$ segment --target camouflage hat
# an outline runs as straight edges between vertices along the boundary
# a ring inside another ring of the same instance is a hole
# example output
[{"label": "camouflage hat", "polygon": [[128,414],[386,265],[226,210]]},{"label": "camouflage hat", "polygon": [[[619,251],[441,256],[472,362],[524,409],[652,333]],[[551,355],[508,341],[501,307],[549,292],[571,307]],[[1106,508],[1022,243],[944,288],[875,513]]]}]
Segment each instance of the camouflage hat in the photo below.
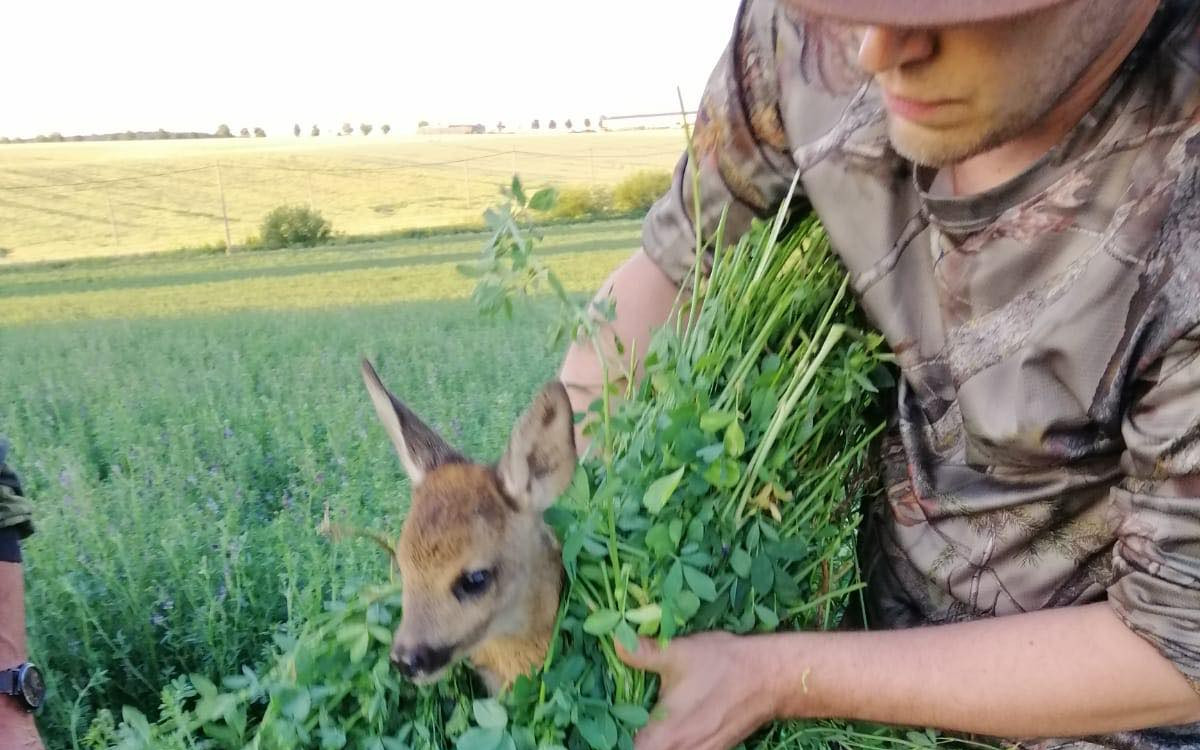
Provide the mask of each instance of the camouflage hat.
[{"label": "camouflage hat", "polygon": [[788,0],[796,5],[819,15],[857,23],[910,27],[945,26],[985,21],[1020,15],[1062,3],[1067,0]]}]

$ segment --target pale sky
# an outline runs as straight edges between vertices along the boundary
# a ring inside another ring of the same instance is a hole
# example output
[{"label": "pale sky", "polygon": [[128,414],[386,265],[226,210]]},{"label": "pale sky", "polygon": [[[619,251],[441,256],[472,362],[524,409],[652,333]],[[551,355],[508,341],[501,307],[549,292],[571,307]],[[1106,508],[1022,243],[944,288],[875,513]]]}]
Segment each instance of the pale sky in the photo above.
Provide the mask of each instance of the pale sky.
[{"label": "pale sky", "polygon": [[737,0],[474,0],[305,2],[298,0],[106,0],[7,3],[0,31],[0,136],[25,137],[58,131],[66,135],[132,130],[213,130],[223,121],[234,128],[262,126],[272,136],[317,123],[328,133],[344,122],[390,123],[398,132],[411,132],[417,121],[505,123],[611,115],[678,110],[675,87],[681,85],[689,110],[695,106],[706,79],[731,33]]}]

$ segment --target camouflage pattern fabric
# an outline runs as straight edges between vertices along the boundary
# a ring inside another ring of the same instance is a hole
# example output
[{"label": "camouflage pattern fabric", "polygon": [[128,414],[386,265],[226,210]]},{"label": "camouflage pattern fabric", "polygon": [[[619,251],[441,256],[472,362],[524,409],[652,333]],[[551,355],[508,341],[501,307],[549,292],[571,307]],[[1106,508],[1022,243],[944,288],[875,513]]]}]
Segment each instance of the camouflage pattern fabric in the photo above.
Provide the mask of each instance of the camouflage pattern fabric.
[{"label": "camouflage pattern fabric", "polygon": [[[933,190],[933,170],[915,167],[891,150],[878,90],[855,66],[852,30],[797,13],[783,0],[744,0],[731,42],[709,81],[695,125],[696,165],[681,158],[671,191],[650,211],[642,236],[646,252],[678,283],[695,263],[691,175],[698,170],[703,226],[711,230],[728,206],[727,237],[780,205],[797,171],[802,201],[819,215],[870,319],[886,336],[903,370],[894,427],[883,448],[888,495],[870,511],[863,542],[871,625],[889,627],[951,622],[1107,600],[1125,624],[1152,644],[1200,689],[1200,23],[1194,2],[1164,2],[1146,35],[1094,107],[1062,142],[1021,175],[983,194],[952,198]],[[1200,725],[1078,741],[1029,743],[1029,748],[1200,748]]]}]

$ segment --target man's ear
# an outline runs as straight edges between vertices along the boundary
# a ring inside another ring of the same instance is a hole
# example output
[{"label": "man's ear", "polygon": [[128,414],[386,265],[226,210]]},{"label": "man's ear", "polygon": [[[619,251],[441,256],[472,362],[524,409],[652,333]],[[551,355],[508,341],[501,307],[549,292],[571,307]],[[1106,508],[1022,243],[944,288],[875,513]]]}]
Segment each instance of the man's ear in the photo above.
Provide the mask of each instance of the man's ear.
[{"label": "man's ear", "polygon": [[438,466],[446,463],[460,462],[464,459],[385,387],[369,360],[363,359],[362,364],[362,373],[366,387],[375,410],[389,436],[413,486],[420,484],[428,473]]},{"label": "man's ear", "polygon": [[557,381],[552,381],[545,386],[514,427],[506,452],[497,465],[497,471],[504,490],[524,510],[540,513],[550,506],[569,485],[574,474],[576,455],[575,451],[572,408],[563,385]]}]

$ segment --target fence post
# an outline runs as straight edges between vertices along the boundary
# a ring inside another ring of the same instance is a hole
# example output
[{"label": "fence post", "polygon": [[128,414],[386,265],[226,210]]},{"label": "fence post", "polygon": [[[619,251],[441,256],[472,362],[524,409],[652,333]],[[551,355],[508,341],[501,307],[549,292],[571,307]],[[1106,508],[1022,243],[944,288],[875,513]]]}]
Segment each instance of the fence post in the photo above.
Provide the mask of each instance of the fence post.
[{"label": "fence post", "polygon": [[117,226],[113,206],[111,199],[111,195],[106,190],[105,194],[110,221],[113,244],[115,245],[119,244],[119,240]]},{"label": "fence post", "polygon": [[223,219],[226,244],[226,255],[230,254],[232,249],[232,245],[224,190],[220,164],[216,164],[216,170],[218,186],[220,195],[221,207]]}]

